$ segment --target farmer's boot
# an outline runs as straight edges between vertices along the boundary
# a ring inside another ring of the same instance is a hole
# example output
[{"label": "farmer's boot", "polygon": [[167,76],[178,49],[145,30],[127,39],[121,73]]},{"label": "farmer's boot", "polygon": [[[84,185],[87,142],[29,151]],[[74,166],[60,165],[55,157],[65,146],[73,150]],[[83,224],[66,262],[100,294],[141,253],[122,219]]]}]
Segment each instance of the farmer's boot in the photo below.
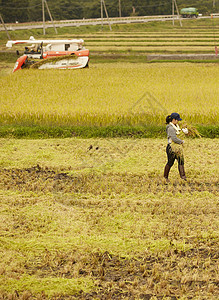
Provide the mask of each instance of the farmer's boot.
[{"label": "farmer's boot", "polygon": [[166,182],[170,182],[169,181],[168,177],[169,173],[171,167],[170,167],[167,163],[164,169],[164,177],[166,180]]},{"label": "farmer's boot", "polygon": [[186,181],[187,181],[184,168],[184,165],[178,165],[178,168],[181,179],[185,180]]}]

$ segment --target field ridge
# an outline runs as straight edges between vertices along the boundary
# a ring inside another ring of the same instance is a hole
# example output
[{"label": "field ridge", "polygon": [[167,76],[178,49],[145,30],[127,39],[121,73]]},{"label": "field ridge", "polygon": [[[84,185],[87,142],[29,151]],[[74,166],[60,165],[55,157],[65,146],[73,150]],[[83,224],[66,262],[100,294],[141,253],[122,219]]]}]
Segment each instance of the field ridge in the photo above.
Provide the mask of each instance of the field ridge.
[{"label": "field ridge", "polygon": [[[165,126],[148,125],[144,126],[78,126],[10,126],[2,125],[0,128],[0,138],[26,138],[30,139],[47,138],[67,138],[71,137],[92,138],[114,138],[118,137],[127,138],[162,138],[166,137]],[[198,125],[194,127],[201,136],[207,138],[219,138],[219,126],[215,125]],[[192,137],[200,137],[196,135]]]}]

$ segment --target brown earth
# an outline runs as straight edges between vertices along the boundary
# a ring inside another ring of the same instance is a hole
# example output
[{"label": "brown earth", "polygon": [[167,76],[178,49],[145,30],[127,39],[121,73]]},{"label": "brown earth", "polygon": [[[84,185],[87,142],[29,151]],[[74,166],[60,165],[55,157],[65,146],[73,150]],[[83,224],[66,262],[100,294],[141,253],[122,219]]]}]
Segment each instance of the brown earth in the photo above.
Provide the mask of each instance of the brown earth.
[{"label": "brown earth", "polygon": [[55,192],[70,192],[91,193],[95,195],[103,193],[109,194],[113,191],[115,193],[127,192],[138,193],[149,193],[168,192],[179,193],[201,191],[208,191],[214,193],[218,193],[218,183],[217,178],[211,178],[211,180],[192,180],[184,181],[177,178],[172,180],[170,185],[166,185],[162,177],[159,177],[155,174],[140,175],[132,174],[124,174],[108,173],[104,174],[91,173],[83,175],[69,175],[68,173],[41,167],[38,165],[33,167],[24,169],[0,169],[0,186],[5,189],[23,190],[30,191]]},{"label": "brown earth", "polygon": [[[179,251],[171,240],[169,249],[164,252],[146,252],[143,256],[130,259],[117,256],[109,252],[101,253],[85,253],[63,252],[50,253],[46,250],[42,253],[38,264],[28,260],[25,266],[26,274],[35,275],[42,278],[50,276],[70,278],[91,276],[95,283],[95,291],[86,294],[82,291],[78,295],[70,296],[56,295],[51,299],[105,299],[182,299],[215,299],[219,299],[219,283],[216,279],[219,255],[218,246],[216,239],[200,240],[193,240],[190,236],[190,241],[194,248],[187,251]],[[75,193],[92,193],[93,195],[106,194],[123,192],[142,193],[174,192],[191,193],[198,191],[208,191],[214,194],[218,193],[218,183],[216,179],[209,181],[194,180],[186,182],[178,179],[173,181],[168,185],[154,174],[144,175],[122,174],[103,174],[91,173],[84,175],[71,175],[62,171],[38,166],[22,169],[0,169],[0,188],[25,191]],[[44,294],[34,298],[28,291],[20,294],[16,291],[12,294],[0,294],[0,299],[48,299]]]},{"label": "brown earth", "polygon": [[[82,292],[74,296],[69,296],[57,295],[52,298],[57,300],[66,299],[82,299],[86,300],[97,299],[102,299],[106,300],[111,299],[169,299],[174,300],[186,295],[186,299],[194,299],[196,294],[200,296],[195,299],[218,299],[219,291],[219,283],[212,276],[216,271],[219,254],[216,243],[207,245],[203,244],[201,248],[193,249],[186,252],[174,249],[167,251],[161,255],[157,254],[129,260],[125,258],[115,256],[107,252],[103,253],[96,253],[80,257],[74,256],[74,253],[59,253],[53,254],[48,251],[44,254],[44,259],[41,264],[34,268],[32,263],[28,262],[26,266],[27,273],[41,277],[56,276],[68,278],[72,278],[74,273],[74,268],[78,263],[82,266],[78,271],[78,278],[90,275],[95,280],[96,291],[86,294]],[[48,299],[44,294],[36,298],[27,293],[20,294],[15,292],[10,299]],[[8,295],[0,295],[0,299],[9,299]],[[206,278],[203,277],[203,270],[206,270]],[[201,278],[199,281],[197,277]]]}]

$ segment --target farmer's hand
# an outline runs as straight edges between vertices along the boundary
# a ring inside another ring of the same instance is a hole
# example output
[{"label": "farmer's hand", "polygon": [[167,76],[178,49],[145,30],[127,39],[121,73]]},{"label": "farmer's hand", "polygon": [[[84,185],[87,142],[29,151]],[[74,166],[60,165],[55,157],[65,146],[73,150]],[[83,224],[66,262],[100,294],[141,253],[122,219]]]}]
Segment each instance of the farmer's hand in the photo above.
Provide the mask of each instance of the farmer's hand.
[{"label": "farmer's hand", "polygon": [[183,134],[188,134],[188,129],[186,128],[182,128],[182,131],[185,133]]}]

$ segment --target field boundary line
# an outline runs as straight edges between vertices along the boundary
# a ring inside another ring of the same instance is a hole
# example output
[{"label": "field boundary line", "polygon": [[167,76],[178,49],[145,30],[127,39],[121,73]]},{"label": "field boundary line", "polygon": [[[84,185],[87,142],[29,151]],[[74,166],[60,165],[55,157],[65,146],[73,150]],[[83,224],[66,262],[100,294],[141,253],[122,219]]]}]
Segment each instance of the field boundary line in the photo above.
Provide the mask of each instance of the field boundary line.
[{"label": "field boundary line", "polygon": [[[125,17],[117,18],[119,17],[109,18],[110,23],[113,24],[123,24],[140,23],[144,23],[154,21],[162,21],[181,20],[184,18],[178,18],[178,16],[174,15],[159,15],[155,16],[143,16],[129,17]],[[68,20],[54,21],[55,26],[60,28],[65,27],[72,27],[77,26],[75,27],[90,25],[108,25],[108,19],[106,18],[100,19],[102,18],[98,18],[94,19],[82,19],[76,20],[78,19]],[[32,29],[36,29],[43,28],[43,22],[32,22],[30,23],[6,23],[7,30],[13,31],[17,30]],[[51,21],[47,21],[46,23],[45,21],[45,28],[52,28],[53,26],[52,22]],[[203,17],[199,17],[199,19],[209,19],[212,17],[210,16],[201,16]],[[4,31],[5,30],[2,24],[0,26],[0,31]],[[214,17],[217,18],[219,17],[219,14],[213,14]],[[190,19],[185,19],[188,20]]]}]

